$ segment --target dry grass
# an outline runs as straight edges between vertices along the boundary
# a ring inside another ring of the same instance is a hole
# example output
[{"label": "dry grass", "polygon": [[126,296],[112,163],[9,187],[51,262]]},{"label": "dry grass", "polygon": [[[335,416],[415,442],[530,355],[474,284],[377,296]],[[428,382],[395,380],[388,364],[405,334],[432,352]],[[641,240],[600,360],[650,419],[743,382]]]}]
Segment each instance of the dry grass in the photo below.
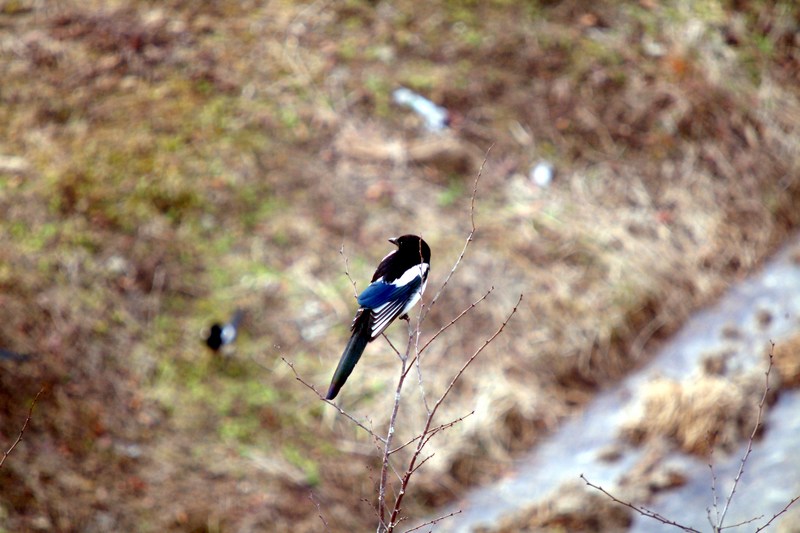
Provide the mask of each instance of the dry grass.
[{"label": "dry grass", "polygon": [[782,388],[793,388],[800,385],[800,335],[796,335],[783,340],[775,346],[774,361],[775,369],[779,377]]},{"label": "dry grass", "polygon": [[495,526],[477,529],[482,533],[530,532],[541,531],[625,531],[633,522],[632,511],[617,504],[594,490],[590,490],[582,483],[575,481],[559,487],[548,499],[534,507],[503,519]]},{"label": "dry grass", "polygon": [[758,371],[731,378],[717,375],[703,375],[690,378],[684,382],[663,378],[654,379],[647,388],[638,413],[631,416],[630,420],[623,425],[622,436],[637,445],[653,440],[668,439],[684,452],[706,456],[716,447],[730,451],[751,434],[757,415],[755,408],[763,392],[763,378]]},{"label": "dry grass", "polygon": [[[495,143],[478,200],[478,236],[447,296],[434,309],[424,331],[433,332],[492,285],[497,289],[485,306],[430,350],[422,370],[433,396],[524,292],[526,304],[506,333],[464,378],[442,419],[477,413],[449,432],[411,494],[410,514],[454,498],[467,486],[490,478],[594,394],[636,365],[693,310],[759,263],[798,222],[800,97],[795,82],[800,61],[786,20],[799,15],[790,3],[769,7],[758,2],[704,3],[705,9],[601,3],[589,10],[579,1],[552,5],[364,3],[292,5],[231,2],[30,2],[5,3],[0,11],[3,86],[0,90],[0,250],[0,347],[38,354],[31,364],[2,363],[0,404],[3,438],[43,382],[51,386],[19,447],[4,467],[3,500],[10,528],[181,530],[206,527],[233,530],[282,525],[298,531],[319,529],[318,510],[307,494],[312,487],[326,519],[338,530],[361,530],[374,516],[362,499],[374,494],[375,451],[355,430],[298,388],[278,355],[291,359],[310,380],[326,383],[344,339],[354,304],[338,251],[344,242],[353,276],[363,287],[392,235],[419,231],[434,248],[431,286],[442,280],[467,233],[469,185],[486,146]],[[378,343],[368,349],[342,400],[349,409],[383,425],[398,364]],[[445,138],[423,138],[415,118],[390,104],[390,92],[400,84],[423,92],[453,111],[453,128]],[[220,362],[201,349],[199,331],[241,305],[249,310],[236,358]],[[531,163],[550,158],[558,172],[551,189],[535,189],[525,177]],[[424,411],[411,390],[398,439],[414,433]],[[681,440],[701,447],[689,429]],[[687,402],[696,391],[680,387]]]}]

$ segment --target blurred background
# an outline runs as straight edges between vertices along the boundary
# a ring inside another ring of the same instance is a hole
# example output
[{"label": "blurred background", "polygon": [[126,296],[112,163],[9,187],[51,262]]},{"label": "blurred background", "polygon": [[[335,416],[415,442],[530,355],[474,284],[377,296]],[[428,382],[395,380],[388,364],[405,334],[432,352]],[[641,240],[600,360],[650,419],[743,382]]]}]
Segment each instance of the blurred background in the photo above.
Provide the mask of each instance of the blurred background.
[{"label": "blurred background", "polygon": [[[296,381],[284,358],[320,390],[326,387],[346,341],[356,302],[344,266],[362,290],[394,235],[420,233],[433,249],[428,302],[458,257],[470,228],[470,199],[476,174],[485,160],[474,211],[477,232],[460,268],[421,328],[426,339],[494,286],[491,296],[435,342],[422,365],[427,393],[433,397],[526,295],[504,333],[474,362],[441,411],[440,423],[475,412],[430,445],[436,454],[413,479],[403,510],[414,521],[463,500],[470,490],[502,477],[594,400],[645,365],[690,316],[760,268],[800,223],[800,4],[752,0],[526,1],[143,1],[0,0],[0,348],[28,356],[0,360],[0,444],[4,450],[15,440],[36,391],[45,387],[24,438],[0,470],[0,530],[11,531],[320,531],[358,531],[374,528],[379,458],[371,439]],[[399,365],[384,340],[371,344],[337,401],[353,415],[385,429]],[[735,420],[734,429],[705,428],[698,437],[667,423],[651,427],[633,420],[622,435],[633,448],[654,441],[701,458],[747,441],[753,418],[729,406],[713,416]],[[754,410],[762,383],[727,374],[720,354],[701,362],[717,390],[730,391]],[[507,531],[548,527],[609,531],[630,525],[629,517],[612,522],[555,520],[540,509]],[[398,424],[400,440],[420,431],[425,413],[416,381],[407,386]],[[203,342],[212,323],[229,320],[237,308],[245,311],[236,342],[214,353]],[[400,87],[441,107],[446,120],[426,117],[394,96]],[[685,391],[676,381],[658,384],[664,398],[703,397],[708,389]],[[800,364],[785,364],[776,373],[786,389],[797,384]],[[629,497],[646,504],[653,491],[632,490]],[[402,344],[406,328],[394,325],[388,336]],[[600,509],[594,498],[576,507]]]}]

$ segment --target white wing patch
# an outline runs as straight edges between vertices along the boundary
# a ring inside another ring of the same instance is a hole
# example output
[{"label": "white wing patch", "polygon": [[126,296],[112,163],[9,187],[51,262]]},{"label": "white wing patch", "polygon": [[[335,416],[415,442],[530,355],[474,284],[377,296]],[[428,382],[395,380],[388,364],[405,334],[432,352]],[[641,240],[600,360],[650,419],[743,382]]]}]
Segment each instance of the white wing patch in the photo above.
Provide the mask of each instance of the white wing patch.
[{"label": "white wing patch", "polygon": [[221,334],[221,340],[222,344],[229,344],[235,340],[237,333],[236,328],[231,324],[225,324],[222,329]]},{"label": "white wing patch", "polygon": [[399,287],[410,283],[415,277],[419,277],[425,281],[429,265],[426,263],[422,263],[414,266],[405,271],[402,276],[393,281],[392,284]]},{"label": "white wing patch", "polygon": [[429,266],[426,262],[415,266],[407,270],[403,275],[392,282],[392,285],[400,287],[412,282],[417,276],[423,280],[420,286],[407,300],[394,300],[372,309],[373,317],[373,321],[371,331],[371,338],[373,339],[379,336],[394,319],[408,312],[421,298],[426,286]]},{"label": "white wing patch", "polygon": [[403,301],[393,301],[373,310],[372,310],[374,318],[371,335],[373,339],[380,335],[397,316],[399,316],[403,306]]}]

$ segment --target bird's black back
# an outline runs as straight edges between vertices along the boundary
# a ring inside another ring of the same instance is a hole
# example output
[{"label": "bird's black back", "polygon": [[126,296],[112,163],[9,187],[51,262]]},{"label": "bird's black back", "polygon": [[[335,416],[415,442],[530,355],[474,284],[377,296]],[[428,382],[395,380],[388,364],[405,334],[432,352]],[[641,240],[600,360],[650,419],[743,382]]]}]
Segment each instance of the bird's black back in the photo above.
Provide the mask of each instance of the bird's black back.
[{"label": "bird's black back", "polygon": [[398,249],[386,256],[379,265],[374,274],[372,280],[373,282],[382,276],[384,281],[390,283],[400,277],[409,269],[422,263],[426,263],[430,266],[431,254],[429,246],[424,240],[415,235],[404,235],[396,239],[396,244]]}]

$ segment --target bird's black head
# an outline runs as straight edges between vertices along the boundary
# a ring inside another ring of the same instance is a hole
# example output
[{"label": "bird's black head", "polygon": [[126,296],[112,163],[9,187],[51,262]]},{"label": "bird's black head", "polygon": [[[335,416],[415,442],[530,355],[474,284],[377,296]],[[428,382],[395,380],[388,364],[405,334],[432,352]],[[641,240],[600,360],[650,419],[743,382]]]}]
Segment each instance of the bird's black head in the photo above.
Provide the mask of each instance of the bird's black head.
[{"label": "bird's black head", "polygon": [[399,253],[407,256],[421,259],[421,262],[430,264],[431,256],[431,252],[429,246],[423,239],[418,236],[409,234],[398,237],[389,239],[389,241],[398,246]]},{"label": "bird's black head", "polygon": [[207,346],[214,351],[217,351],[222,345],[222,327],[219,323],[214,323],[211,327],[209,335],[206,341]]}]

